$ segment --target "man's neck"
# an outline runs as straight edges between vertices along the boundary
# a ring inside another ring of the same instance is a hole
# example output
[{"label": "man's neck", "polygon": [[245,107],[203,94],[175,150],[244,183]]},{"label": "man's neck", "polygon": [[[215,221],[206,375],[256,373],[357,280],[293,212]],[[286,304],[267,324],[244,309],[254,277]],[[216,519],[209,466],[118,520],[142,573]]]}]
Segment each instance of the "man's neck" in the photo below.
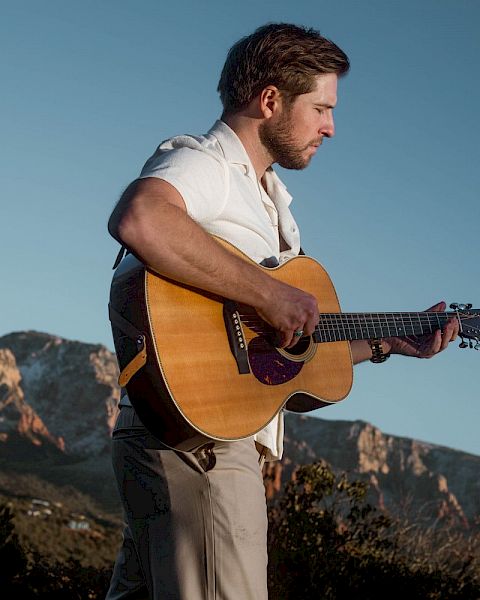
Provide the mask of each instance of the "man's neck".
[{"label": "man's neck", "polygon": [[272,158],[261,142],[258,131],[260,120],[253,118],[242,113],[237,113],[232,115],[222,116],[222,120],[232,129],[239,138],[243,145],[251,161],[256,173],[257,178],[260,182],[266,170],[272,163]]}]

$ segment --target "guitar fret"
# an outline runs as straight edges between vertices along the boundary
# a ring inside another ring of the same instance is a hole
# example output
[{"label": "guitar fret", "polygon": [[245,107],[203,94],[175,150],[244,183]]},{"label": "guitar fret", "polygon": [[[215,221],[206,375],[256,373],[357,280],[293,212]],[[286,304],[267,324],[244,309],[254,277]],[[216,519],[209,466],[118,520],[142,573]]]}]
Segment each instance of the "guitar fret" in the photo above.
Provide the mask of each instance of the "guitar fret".
[{"label": "guitar fret", "polygon": [[332,341],[331,339],[331,335],[328,322],[328,315],[325,315],[324,320],[325,318],[325,331],[326,341],[328,342]]},{"label": "guitar fret", "polygon": [[436,329],[433,327],[432,323],[432,319],[430,315],[429,314],[428,321],[429,333],[433,333]]},{"label": "guitar fret", "polygon": [[415,333],[415,328],[413,322],[412,316],[411,314],[409,315],[410,321],[411,332],[410,335],[414,335]]},{"label": "guitar fret", "polygon": [[334,321],[335,329],[334,327],[335,335],[335,340],[340,342],[341,338],[342,340],[341,335],[338,322],[337,315],[334,315],[332,319],[333,323]]},{"label": "guitar fret", "polygon": [[348,339],[345,328],[343,321],[344,320],[340,318],[340,323],[342,327],[343,331],[343,339]]},{"label": "guitar fret", "polygon": [[342,323],[342,319],[340,318],[339,320],[338,315],[335,316],[336,331],[339,340],[340,340],[344,339],[342,335],[341,330],[340,328]]},{"label": "guitar fret", "polygon": [[372,334],[374,339],[378,337],[376,331],[375,320],[374,313],[370,313],[369,316],[371,323],[371,325],[372,333],[369,333],[369,339]]},{"label": "guitar fret", "polygon": [[417,313],[417,317],[419,322],[421,334],[423,335],[424,334],[424,330],[421,322],[419,313]]},{"label": "guitar fret", "polygon": [[381,324],[380,314],[378,313],[376,313],[376,317],[378,322],[378,328],[380,332],[379,335],[376,331],[376,338],[380,338],[383,337],[383,332]]},{"label": "guitar fret", "polygon": [[333,316],[329,314],[329,318],[328,322],[330,327],[330,341],[337,341],[336,338],[336,333],[335,328],[333,324]]},{"label": "guitar fret", "polygon": [[327,319],[328,332],[329,336],[329,342],[334,342],[333,335],[334,337],[335,332],[334,328],[332,326],[332,317],[329,315]]},{"label": "guitar fret", "polygon": [[[406,331],[405,332],[405,327],[403,319],[401,316],[402,315],[398,315],[396,324],[397,336],[400,335],[405,335]],[[399,330],[398,324],[398,321],[400,321],[402,326]]]},{"label": "guitar fret", "polygon": [[350,324],[348,320],[348,318],[346,321],[348,329],[348,339],[352,339],[351,334]]},{"label": "guitar fret", "polygon": [[366,314],[363,314],[363,319],[365,323],[366,330],[365,330],[363,330],[365,335],[365,331],[366,331],[366,337],[368,338],[369,336],[368,325],[366,317]]},{"label": "guitar fret", "polygon": [[363,339],[363,331],[361,321],[360,315],[358,315],[359,330],[360,338],[358,339]]},{"label": "guitar fret", "polygon": [[323,324],[322,322],[324,337],[324,341],[326,342],[330,341],[328,338],[328,329],[326,325],[326,317],[324,314],[323,319]]},{"label": "guitar fret", "polygon": [[390,328],[390,323],[388,322],[387,315],[388,314],[384,313],[383,312],[385,320],[387,324],[388,330],[388,335],[389,337],[393,335],[392,334]]}]

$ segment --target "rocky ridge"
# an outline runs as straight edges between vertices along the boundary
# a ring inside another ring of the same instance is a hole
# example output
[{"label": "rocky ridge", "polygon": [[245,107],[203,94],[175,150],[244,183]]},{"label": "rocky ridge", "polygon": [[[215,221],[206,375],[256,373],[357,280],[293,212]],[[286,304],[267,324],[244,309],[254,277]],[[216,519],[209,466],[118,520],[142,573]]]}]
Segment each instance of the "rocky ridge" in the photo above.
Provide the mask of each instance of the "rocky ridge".
[{"label": "rocky ridge", "polygon": [[296,467],[320,459],[326,460],[336,471],[345,471],[370,484],[370,500],[379,506],[392,510],[397,514],[422,519],[429,523],[436,520],[445,520],[464,527],[479,523],[480,511],[480,457],[456,450],[412,439],[385,434],[371,424],[360,421],[329,421],[303,416],[288,414],[285,425],[285,458],[279,463],[270,463],[266,468],[267,497],[274,498],[284,483],[294,477]]},{"label": "rocky ridge", "polygon": [[[19,413],[19,425],[10,420],[2,421],[2,434],[10,435],[15,429],[27,438],[34,432],[20,424],[30,418],[26,416],[30,411],[43,425],[42,433],[36,432],[37,444],[54,440],[54,444],[64,453],[84,458],[108,451],[110,436],[117,412],[119,389],[117,384],[118,370],[115,355],[103,346],[87,344],[37,332],[19,332],[0,337],[0,348],[6,360],[0,360],[0,376],[9,390],[9,405],[14,405]],[[0,397],[0,414],[4,417],[6,407]]]}]

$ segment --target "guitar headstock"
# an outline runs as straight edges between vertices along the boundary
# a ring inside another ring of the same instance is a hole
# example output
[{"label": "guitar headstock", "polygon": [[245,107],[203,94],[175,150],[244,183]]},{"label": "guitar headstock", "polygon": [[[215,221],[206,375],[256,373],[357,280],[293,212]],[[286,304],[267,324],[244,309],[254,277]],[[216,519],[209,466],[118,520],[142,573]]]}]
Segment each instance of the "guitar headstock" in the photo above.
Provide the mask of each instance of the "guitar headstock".
[{"label": "guitar headstock", "polygon": [[[459,346],[462,348],[470,347],[480,351],[480,309],[473,309],[471,304],[462,304],[452,303],[450,307],[459,319],[461,326],[459,336],[462,340]],[[469,340],[468,344],[464,339],[465,338]]]}]

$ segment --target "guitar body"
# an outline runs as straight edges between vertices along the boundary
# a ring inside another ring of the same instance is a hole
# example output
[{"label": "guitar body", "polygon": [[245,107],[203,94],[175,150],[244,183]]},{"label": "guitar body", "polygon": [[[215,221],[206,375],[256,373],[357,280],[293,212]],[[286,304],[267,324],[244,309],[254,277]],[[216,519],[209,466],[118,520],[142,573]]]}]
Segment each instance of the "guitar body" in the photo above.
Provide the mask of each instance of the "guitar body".
[{"label": "guitar body", "polygon": [[[240,320],[241,328],[237,334],[244,344],[250,372],[241,373],[231,349],[224,316],[224,299],[178,283],[153,273],[130,254],[122,262],[115,273],[111,289],[110,306],[146,336],[146,364],[131,377],[126,387],[131,402],[145,426],[169,446],[188,450],[209,439],[224,440],[237,440],[254,434],[270,422],[283,406],[297,412],[313,410],[343,399],[351,389],[353,373],[349,341],[315,344],[310,337],[303,338],[292,352],[275,349],[253,323],[259,318],[250,310],[250,315]],[[272,277],[313,294],[318,300],[321,312],[340,313],[339,303],[331,280],[319,263],[309,257],[299,256],[276,268],[266,269]],[[122,371],[138,352],[135,342],[115,325],[111,324],[119,366]],[[248,257],[226,242],[218,240],[231,251],[250,261]]]}]

